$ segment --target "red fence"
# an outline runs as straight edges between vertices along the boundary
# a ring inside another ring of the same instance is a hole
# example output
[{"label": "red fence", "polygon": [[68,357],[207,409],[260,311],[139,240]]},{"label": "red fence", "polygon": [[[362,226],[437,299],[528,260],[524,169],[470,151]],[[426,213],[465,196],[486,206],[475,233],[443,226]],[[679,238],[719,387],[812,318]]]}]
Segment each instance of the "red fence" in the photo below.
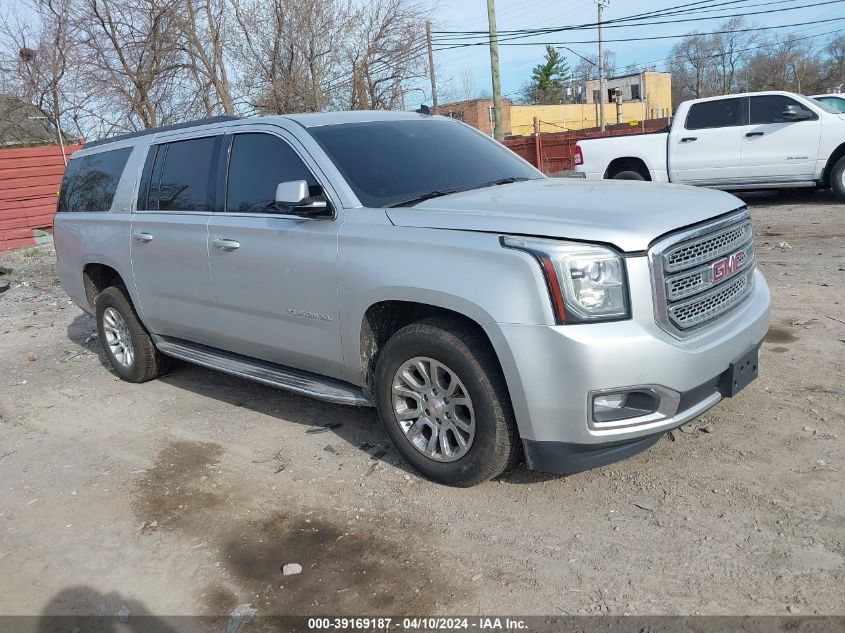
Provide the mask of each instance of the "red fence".
[{"label": "red fence", "polygon": [[656,131],[665,128],[669,122],[667,118],[643,121],[635,127],[626,124],[609,126],[604,133],[598,130],[583,130],[554,133],[543,133],[538,135],[525,137],[512,137],[502,141],[506,146],[547,174],[574,169],[574,149],[578,140],[606,136],[617,136]]},{"label": "red fence", "polygon": [[[0,149],[0,251],[34,245],[38,234],[51,233],[57,198],[57,194],[64,171],[64,162],[59,145],[15,149]],[[80,144],[65,147],[67,157],[82,146]]]}]

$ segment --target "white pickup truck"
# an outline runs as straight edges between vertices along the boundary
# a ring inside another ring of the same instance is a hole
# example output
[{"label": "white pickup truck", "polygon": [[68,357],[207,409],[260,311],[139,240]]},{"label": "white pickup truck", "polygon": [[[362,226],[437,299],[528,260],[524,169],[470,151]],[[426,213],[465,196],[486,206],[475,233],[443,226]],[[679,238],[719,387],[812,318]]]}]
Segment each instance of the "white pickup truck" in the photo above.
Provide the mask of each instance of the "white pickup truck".
[{"label": "white pickup truck", "polygon": [[678,183],[731,190],[804,187],[831,188],[845,202],[845,115],[817,100],[787,92],[758,92],[686,101],[680,105],[670,127],[664,132],[583,140],[576,144],[575,160],[577,176],[589,179],[620,179]]}]

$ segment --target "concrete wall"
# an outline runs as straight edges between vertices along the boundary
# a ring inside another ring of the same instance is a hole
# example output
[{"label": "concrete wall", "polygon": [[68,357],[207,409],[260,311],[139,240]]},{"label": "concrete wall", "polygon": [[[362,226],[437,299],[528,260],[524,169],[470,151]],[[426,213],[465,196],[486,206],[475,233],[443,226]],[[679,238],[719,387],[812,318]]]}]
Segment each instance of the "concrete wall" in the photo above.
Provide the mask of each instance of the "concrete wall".
[{"label": "concrete wall", "polygon": [[[671,84],[671,73],[646,71],[645,72],[607,79],[607,90],[621,88],[623,102],[631,101],[631,86],[640,85],[640,97],[637,101],[647,101],[647,118],[659,118],[671,115],[673,110]],[[599,80],[592,80],[585,83],[586,99],[588,103],[593,103],[593,94],[599,87]]]}]

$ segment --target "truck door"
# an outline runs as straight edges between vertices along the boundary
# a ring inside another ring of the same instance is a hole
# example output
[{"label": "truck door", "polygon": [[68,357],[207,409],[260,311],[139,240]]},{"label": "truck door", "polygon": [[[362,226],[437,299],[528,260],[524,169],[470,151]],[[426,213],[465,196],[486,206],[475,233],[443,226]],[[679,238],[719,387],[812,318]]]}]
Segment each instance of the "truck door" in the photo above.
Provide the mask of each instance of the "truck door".
[{"label": "truck door", "polygon": [[321,185],[294,145],[296,140],[282,136],[282,129],[274,126],[239,126],[236,133],[229,135],[224,149],[226,192],[224,205],[209,223],[209,256],[215,296],[215,327],[220,336],[214,346],[262,359],[322,374],[340,376],[343,371],[337,279],[337,250],[339,221],[329,217],[308,217],[277,209],[274,204],[277,185],[286,181],[305,180],[313,191]]},{"label": "truck door", "polygon": [[730,98],[704,101],[692,104],[684,121],[676,120],[669,136],[668,158],[671,181],[693,185],[716,185],[729,183],[739,178],[741,126],[743,119],[744,98]]},{"label": "truck door", "polygon": [[151,146],[142,177],[136,210],[132,218],[130,249],[134,280],[145,324],[156,334],[178,337],[206,344],[211,334],[209,308],[214,302],[208,262],[207,228],[215,203],[215,170],[222,140],[221,134],[173,141]]},{"label": "truck door", "polygon": [[742,127],[741,176],[748,182],[780,182],[812,180],[818,155],[822,124],[819,115],[802,103],[785,95],[750,96],[750,115],[748,123]]}]

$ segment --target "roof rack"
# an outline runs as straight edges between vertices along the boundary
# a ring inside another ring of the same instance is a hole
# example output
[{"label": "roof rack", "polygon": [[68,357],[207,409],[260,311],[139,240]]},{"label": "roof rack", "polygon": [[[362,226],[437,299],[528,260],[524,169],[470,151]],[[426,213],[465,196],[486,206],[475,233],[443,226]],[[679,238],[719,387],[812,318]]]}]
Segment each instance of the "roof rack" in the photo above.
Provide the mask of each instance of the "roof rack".
[{"label": "roof rack", "polygon": [[124,140],[148,135],[163,132],[229,121],[237,120],[241,117],[224,115],[180,123],[152,128],[97,140],[85,143],[84,147],[89,148]]}]

